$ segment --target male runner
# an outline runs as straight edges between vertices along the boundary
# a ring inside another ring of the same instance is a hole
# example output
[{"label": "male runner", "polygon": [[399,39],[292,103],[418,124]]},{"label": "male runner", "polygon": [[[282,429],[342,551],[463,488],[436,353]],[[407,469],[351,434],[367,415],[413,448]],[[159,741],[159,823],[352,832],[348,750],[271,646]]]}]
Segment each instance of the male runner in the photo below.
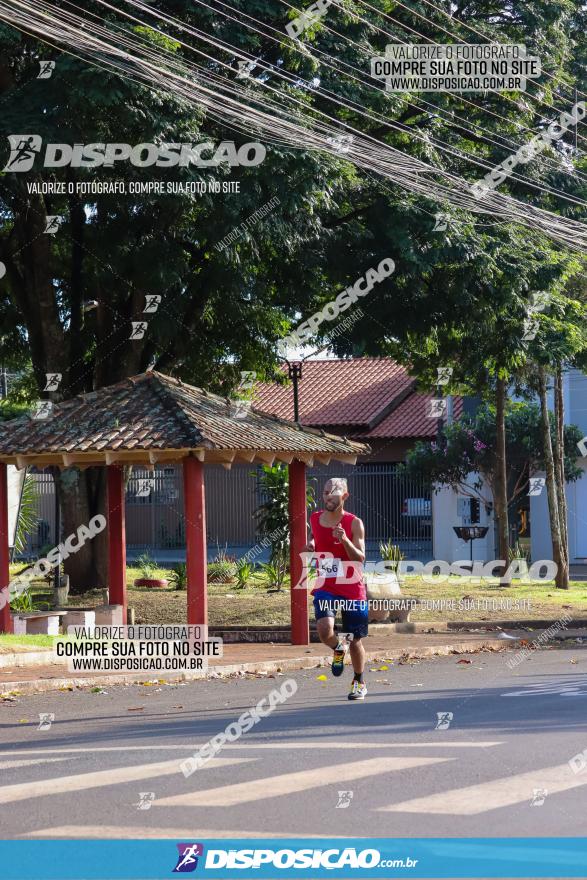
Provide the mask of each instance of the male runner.
[{"label": "male runner", "polygon": [[332,648],[334,652],[331,668],[333,676],[341,676],[349,643],[336,635],[334,626],[337,610],[341,608],[343,630],[351,634],[350,651],[354,674],[348,700],[363,700],[368,692],[363,680],[365,655],[362,638],[368,634],[368,609],[365,584],[363,578],[363,563],[365,559],[365,535],[363,523],[359,518],[344,510],[344,502],[349,496],[347,482],[344,478],[331,478],[325,485],[323,493],[324,510],[313,513],[310,519],[312,538],[306,546],[306,552],[327,553],[328,558],[318,560],[318,579],[312,592],[318,633],[322,642]]}]

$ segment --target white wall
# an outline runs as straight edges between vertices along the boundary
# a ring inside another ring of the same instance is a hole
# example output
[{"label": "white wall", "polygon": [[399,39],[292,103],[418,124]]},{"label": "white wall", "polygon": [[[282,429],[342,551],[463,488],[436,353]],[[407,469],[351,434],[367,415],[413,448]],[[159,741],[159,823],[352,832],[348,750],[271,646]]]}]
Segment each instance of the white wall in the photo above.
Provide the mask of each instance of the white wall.
[{"label": "white wall", "polygon": [[[587,459],[583,458],[577,463],[582,467],[584,474],[577,482],[567,485],[568,526],[569,532],[569,554],[571,564],[584,563],[587,559]],[[587,376],[576,369],[564,375],[565,423],[578,425],[583,432],[583,436],[587,436]],[[530,501],[532,560],[552,558],[552,547],[549,522],[547,493],[545,488],[539,496],[531,496]],[[549,395],[549,405],[552,410],[552,395]]]},{"label": "white wall", "polygon": [[[454,531],[453,526],[468,525],[457,514],[459,493],[454,491],[449,486],[442,486],[438,492],[433,492],[432,499],[433,531],[433,554],[435,559],[444,560],[450,563],[470,558],[471,548],[470,544],[458,538]],[[494,519],[492,514],[488,517],[483,502],[480,506],[480,520],[479,525],[489,527],[486,537],[473,542],[473,559],[486,562],[494,558]],[[483,497],[491,501],[492,497],[489,487],[483,486],[482,491]],[[470,474],[467,480],[469,485],[478,480],[478,475]]]}]

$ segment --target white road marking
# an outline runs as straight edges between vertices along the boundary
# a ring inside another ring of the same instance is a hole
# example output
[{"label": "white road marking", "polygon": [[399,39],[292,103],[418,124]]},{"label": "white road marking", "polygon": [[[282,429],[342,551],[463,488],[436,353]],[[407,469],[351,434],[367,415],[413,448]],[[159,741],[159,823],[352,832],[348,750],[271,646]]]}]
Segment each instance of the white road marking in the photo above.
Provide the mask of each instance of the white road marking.
[{"label": "white road marking", "polygon": [[491,810],[531,801],[534,789],[541,788],[546,789],[549,795],[573,789],[587,784],[587,774],[575,776],[567,763],[544,768],[537,768],[531,771],[470,786],[441,792],[424,797],[417,798],[378,808],[377,811],[411,813],[425,813],[451,815],[477,815]]},{"label": "white road marking", "polygon": [[59,758],[46,758],[40,757],[40,758],[24,760],[9,761],[0,761],[0,770],[6,770],[28,766],[46,764],[66,761],[70,759],[65,757]]},{"label": "white road marking", "polygon": [[571,696],[587,696],[587,681],[584,676],[576,676],[568,680],[556,682],[550,681],[526,685],[519,689],[502,693],[501,697],[522,697],[548,695]]},{"label": "white road marking", "polygon": [[[84,773],[4,786],[0,787],[0,805],[42,796],[54,795],[142,780],[150,780],[154,777],[177,774],[179,780],[184,780],[177,758],[169,761],[111,768],[106,770]],[[233,765],[256,760],[252,758],[215,758],[208,763],[205,769]]]},{"label": "white road marking", "polygon": [[[440,736],[437,741],[423,742],[395,742],[391,743],[338,741],[334,742],[321,741],[279,741],[268,743],[261,743],[244,741],[223,746],[223,750],[230,749],[263,749],[267,750],[282,749],[286,750],[345,749],[390,749],[463,748],[487,748],[503,745],[505,741],[446,741]],[[61,748],[47,749],[42,746],[16,750],[3,753],[0,749],[0,759],[4,755],[29,755],[39,751],[45,754],[61,754],[86,753],[91,749],[91,753],[106,752],[173,750],[181,750],[188,756],[206,744],[203,742],[198,744],[141,745],[100,747],[89,746],[84,748]]]},{"label": "white road marking", "polygon": [[228,807],[309,790],[333,784],[342,784],[354,780],[372,776],[380,776],[385,773],[442,763],[453,759],[444,758],[406,757],[381,757],[334,765],[328,765],[313,769],[254,779],[245,782],[208,789],[198,788],[189,792],[157,799],[152,806],[223,806]]},{"label": "white road marking", "polygon": [[[192,840],[194,836],[194,827],[183,829],[176,826],[169,828],[152,827],[108,826],[93,826],[61,826],[36,830],[19,836],[23,838],[40,838],[53,839],[60,838],[97,839],[153,839]],[[238,829],[234,830],[202,828],[198,826],[197,833],[199,837],[211,839],[222,838],[283,838],[283,831],[269,832],[265,829],[256,831]],[[320,839],[337,837],[337,835],[329,834],[321,835],[304,833],[303,837]]]}]

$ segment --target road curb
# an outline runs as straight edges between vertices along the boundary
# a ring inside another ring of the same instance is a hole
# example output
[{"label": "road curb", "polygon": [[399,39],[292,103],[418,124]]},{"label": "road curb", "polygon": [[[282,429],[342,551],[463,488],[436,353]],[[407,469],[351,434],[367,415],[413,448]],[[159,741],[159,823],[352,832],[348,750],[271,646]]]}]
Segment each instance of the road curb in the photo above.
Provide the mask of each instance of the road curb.
[{"label": "road curb", "polygon": [[[216,664],[205,671],[186,672],[169,676],[162,676],[157,680],[171,683],[250,674],[274,674],[280,672],[327,667],[331,662],[331,654],[321,656],[306,656],[295,658],[258,661],[228,664]],[[116,675],[100,675],[89,678],[81,678],[73,676],[65,676],[61,678],[39,679],[31,681],[13,681],[0,683],[0,695],[11,694],[16,691],[20,695],[24,695],[62,689],[80,688],[140,684],[146,681],[154,681],[154,673],[141,675],[121,673]],[[415,649],[397,648],[366,652],[367,662],[378,662],[386,660],[408,660],[455,654],[477,653],[483,650],[505,650],[516,647],[523,636],[518,636],[513,639],[505,641],[501,639],[490,638],[477,641],[455,642],[448,645],[424,646]]]},{"label": "road curb", "polygon": [[52,659],[53,653],[52,649],[48,649],[37,651],[28,651],[20,653],[0,654],[0,670],[4,668],[21,668],[39,666],[54,665]]}]

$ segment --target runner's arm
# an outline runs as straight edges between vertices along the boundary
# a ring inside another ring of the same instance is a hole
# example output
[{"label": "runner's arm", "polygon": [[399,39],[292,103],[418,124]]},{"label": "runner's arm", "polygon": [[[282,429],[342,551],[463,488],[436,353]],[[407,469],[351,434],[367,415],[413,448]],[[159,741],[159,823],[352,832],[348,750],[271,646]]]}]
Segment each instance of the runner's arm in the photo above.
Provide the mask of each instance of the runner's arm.
[{"label": "runner's arm", "polygon": [[363,523],[360,518],[356,517],[352,522],[351,532],[352,536],[352,541],[345,534],[341,539],[350,560],[364,562],[365,560],[365,532]]}]

